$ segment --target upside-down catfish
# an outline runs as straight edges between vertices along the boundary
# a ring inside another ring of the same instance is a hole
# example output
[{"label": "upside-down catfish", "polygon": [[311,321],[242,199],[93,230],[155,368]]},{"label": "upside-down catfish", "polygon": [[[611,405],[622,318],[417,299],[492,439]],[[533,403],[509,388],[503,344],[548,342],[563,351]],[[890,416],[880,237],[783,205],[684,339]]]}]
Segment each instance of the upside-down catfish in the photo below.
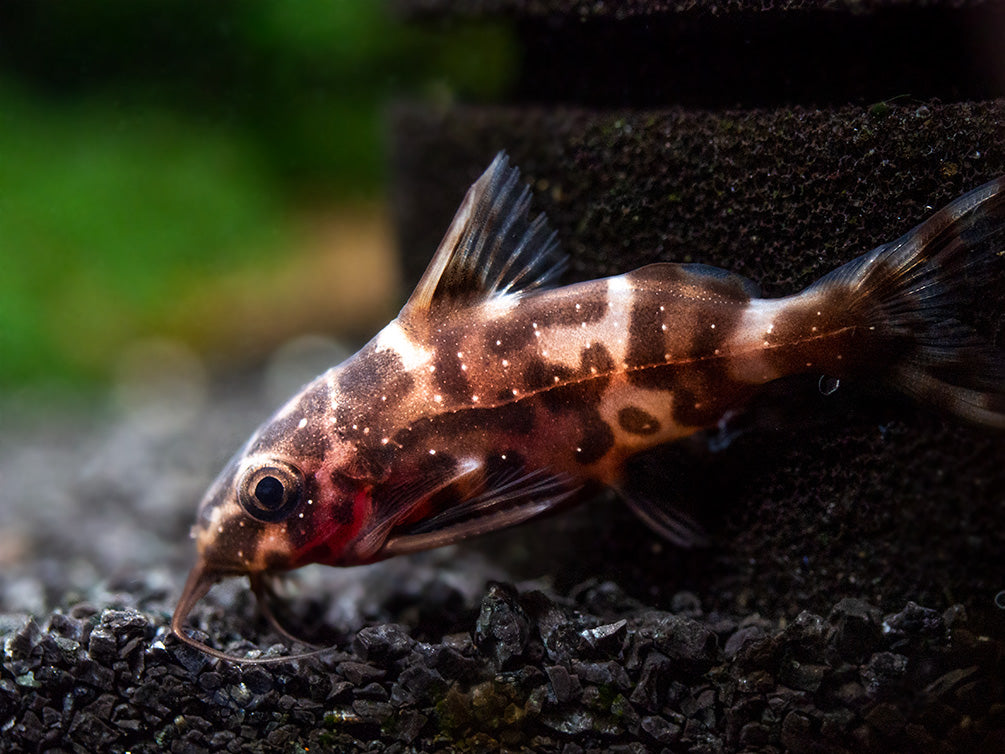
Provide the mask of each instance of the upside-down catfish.
[{"label": "upside-down catfish", "polygon": [[[623,464],[635,453],[716,426],[771,380],[801,372],[885,380],[923,402],[978,424],[1005,428],[1005,382],[1002,355],[953,317],[958,289],[1005,259],[1005,176],[972,190],[902,237],[848,262],[795,296],[760,299],[752,282],[737,275],[704,265],[658,263],[611,278],[554,287],[566,263],[543,216],[528,218],[529,191],[501,153],[469,191],[423,277],[398,316],[356,355],[310,382],[253,435],[206,493],[193,532],[199,555],[171,623],[177,637],[216,656],[230,657],[186,635],[183,623],[194,604],[222,577],[246,574],[259,597],[264,576],[314,562],[348,567],[437,546],[527,520],[562,503],[590,484],[618,485]],[[670,539],[686,545],[698,536],[687,519],[655,500],[626,496],[627,503],[650,525]]]}]

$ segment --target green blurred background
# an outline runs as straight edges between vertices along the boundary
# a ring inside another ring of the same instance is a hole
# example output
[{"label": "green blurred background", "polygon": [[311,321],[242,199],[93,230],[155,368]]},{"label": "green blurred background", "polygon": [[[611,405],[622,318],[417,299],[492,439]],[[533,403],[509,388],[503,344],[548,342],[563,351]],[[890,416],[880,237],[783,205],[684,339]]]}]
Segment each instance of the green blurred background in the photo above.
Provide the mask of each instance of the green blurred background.
[{"label": "green blurred background", "polygon": [[231,366],[258,358],[298,330],[368,329],[395,304],[394,275],[384,197],[386,146],[381,121],[383,108],[392,97],[484,99],[504,91],[514,67],[512,38],[506,27],[474,25],[429,28],[402,24],[375,0],[105,0],[100,3],[6,0],[0,7],[0,390],[10,394],[27,386],[70,392],[91,391],[108,382],[124,349],[143,338],[166,337],[184,344],[209,361]]}]

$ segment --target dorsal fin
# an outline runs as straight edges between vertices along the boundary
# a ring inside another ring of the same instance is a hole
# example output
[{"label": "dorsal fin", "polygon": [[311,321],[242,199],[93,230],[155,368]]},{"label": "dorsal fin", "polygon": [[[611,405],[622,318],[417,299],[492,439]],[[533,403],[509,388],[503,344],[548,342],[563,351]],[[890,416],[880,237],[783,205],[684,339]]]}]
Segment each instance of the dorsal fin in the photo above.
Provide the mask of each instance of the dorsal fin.
[{"label": "dorsal fin", "polygon": [[519,170],[510,166],[507,155],[501,151],[482,175],[470,188],[426,271],[400,314],[401,318],[423,317],[440,307],[454,309],[498,295],[513,294],[549,284],[561,275],[567,262],[543,214],[530,221],[527,214],[531,191],[520,180]]}]

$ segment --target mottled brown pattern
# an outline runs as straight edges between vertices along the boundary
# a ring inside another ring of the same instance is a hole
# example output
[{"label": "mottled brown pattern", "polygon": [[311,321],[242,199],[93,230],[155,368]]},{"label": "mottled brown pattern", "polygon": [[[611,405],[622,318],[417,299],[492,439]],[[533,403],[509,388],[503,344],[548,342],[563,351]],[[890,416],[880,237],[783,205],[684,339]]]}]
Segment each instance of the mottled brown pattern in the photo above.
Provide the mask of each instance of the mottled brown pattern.
[{"label": "mottled brown pattern", "polygon": [[415,382],[411,374],[405,370],[400,356],[390,350],[377,350],[373,341],[341,366],[337,379],[339,397],[334,410],[334,425],[338,431],[351,434],[353,423],[360,429],[366,425],[373,425],[374,430],[383,424],[376,419],[392,408],[399,405],[415,389]]},{"label": "mottled brown pattern", "polygon": [[[326,426],[324,420],[330,408],[330,390],[324,382],[314,382],[298,399],[295,408],[275,422],[266,433],[262,433],[252,447],[250,452],[260,452],[278,441],[282,442],[288,454],[293,457],[321,461],[330,450],[332,439],[330,427]],[[302,428],[300,424],[305,418],[307,422]]]}]

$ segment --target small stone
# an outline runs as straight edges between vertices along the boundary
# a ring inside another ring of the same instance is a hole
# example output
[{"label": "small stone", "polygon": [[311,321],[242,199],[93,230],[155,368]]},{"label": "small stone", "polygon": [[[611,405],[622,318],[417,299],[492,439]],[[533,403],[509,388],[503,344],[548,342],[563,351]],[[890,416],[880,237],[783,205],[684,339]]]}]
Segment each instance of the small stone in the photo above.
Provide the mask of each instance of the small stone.
[{"label": "small stone", "polygon": [[691,674],[701,674],[711,668],[717,658],[717,636],[706,626],[689,618],[673,615],[669,615],[658,619],[653,636],[656,648],[669,658],[673,664],[675,670],[682,670]]},{"label": "small stone", "polygon": [[853,598],[844,598],[835,605],[827,619],[834,627],[834,631],[830,639],[830,643],[844,659],[850,662],[859,662],[876,650],[882,639],[881,623],[882,615],[879,609],[862,600]]},{"label": "small stone", "polygon": [[595,650],[607,651],[613,653],[620,653],[627,631],[627,620],[622,619],[614,623],[607,624],[584,630],[580,632],[588,645]]},{"label": "small stone", "polygon": [[769,738],[769,730],[762,724],[756,721],[745,724],[741,729],[739,735],[739,740],[740,744],[748,747],[757,746],[761,746],[767,743]]},{"label": "small stone", "polygon": [[354,693],[355,698],[360,699],[367,699],[384,701],[389,698],[389,693],[380,683],[373,681],[358,689]]},{"label": "small stone", "polygon": [[394,734],[397,739],[407,744],[415,740],[428,720],[427,716],[415,710],[407,710],[399,714],[397,721],[394,727]]},{"label": "small stone", "polygon": [[9,635],[5,643],[5,652],[14,660],[27,660],[41,636],[39,627],[33,618],[25,618],[23,625]]},{"label": "small stone", "polygon": [[476,623],[474,635],[475,643],[479,650],[493,658],[497,666],[501,668],[508,664],[512,659],[521,655],[527,643],[529,635],[529,619],[518,601],[516,590],[508,585],[493,583],[482,601],[480,613]]},{"label": "small stone", "polygon": [[223,685],[223,678],[220,673],[212,671],[203,672],[199,677],[199,684],[204,690],[213,691],[219,688]]},{"label": "small stone", "polygon": [[257,667],[253,666],[242,674],[242,679],[245,685],[251,693],[258,695],[266,694],[273,689],[273,679],[269,672],[260,666]]},{"label": "small stone", "polygon": [[670,672],[671,666],[670,660],[663,654],[654,650],[648,653],[637,683],[630,697],[633,703],[652,711],[657,711],[663,704],[666,685],[665,681]]},{"label": "small stone", "polygon": [[545,672],[547,675],[557,703],[563,704],[573,700],[578,694],[581,688],[578,678],[570,674],[564,666],[558,665],[545,667]]},{"label": "small stone", "polygon": [[908,659],[903,655],[887,652],[880,652],[872,655],[866,666],[862,668],[860,674],[863,684],[870,695],[874,696],[893,691],[899,688],[907,669]]},{"label": "small stone", "polygon": [[935,610],[922,607],[913,602],[908,602],[904,609],[895,614],[887,616],[884,622],[889,646],[893,649],[898,649],[902,643],[924,640],[932,640],[945,641],[948,637],[946,626],[941,615]]},{"label": "small stone", "polygon": [[812,745],[814,741],[811,722],[808,717],[798,712],[791,711],[783,718],[781,733],[781,742],[786,749],[792,751],[807,751]]},{"label": "small stone", "polygon": [[625,691],[631,687],[631,682],[624,668],[614,661],[604,662],[578,662],[574,661],[571,666],[571,670],[581,679],[587,682],[604,685],[613,685]]},{"label": "small stone", "polygon": [[731,635],[724,646],[723,653],[726,659],[731,659],[747,644],[753,641],[761,639],[764,635],[764,631],[759,626],[746,626],[738,629]]},{"label": "small stone", "polygon": [[352,705],[353,711],[361,718],[365,721],[382,725],[389,720],[395,713],[393,706],[385,702],[362,699],[356,699]]},{"label": "small stone", "polygon": [[83,640],[86,630],[86,622],[62,613],[56,612],[51,615],[49,619],[49,625],[48,632],[54,635],[79,642]]},{"label": "small stone", "polygon": [[444,681],[439,672],[419,664],[413,664],[404,669],[398,676],[397,684],[406,690],[418,700],[426,700],[433,691],[444,686]]},{"label": "small stone", "polygon": [[889,737],[894,735],[904,728],[906,721],[904,714],[892,703],[879,703],[865,715],[866,722],[883,735]]},{"label": "small stone", "polygon": [[640,726],[642,730],[659,743],[670,744],[679,740],[682,732],[682,727],[671,722],[660,716],[645,716],[641,718]]},{"label": "small stone", "polygon": [[357,686],[361,686],[371,681],[383,678],[386,674],[385,670],[373,666],[369,664],[351,661],[340,662],[336,667],[336,671],[347,680]]},{"label": "small stone", "polygon": [[91,659],[84,659],[78,667],[77,676],[79,682],[103,691],[113,691],[115,675],[113,670],[98,663]]},{"label": "small stone", "polygon": [[353,647],[362,658],[367,660],[374,659],[380,660],[400,658],[409,651],[414,643],[405,627],[397,624],[382,624],[374,626],[364,627],[358,631],[353,642]]},{"label": "small stone", "polygon": [[820,686],[828,670],[826,665],[803,663],[792,661],[779,672],[779,681],[801,691],[815,692]]}]

